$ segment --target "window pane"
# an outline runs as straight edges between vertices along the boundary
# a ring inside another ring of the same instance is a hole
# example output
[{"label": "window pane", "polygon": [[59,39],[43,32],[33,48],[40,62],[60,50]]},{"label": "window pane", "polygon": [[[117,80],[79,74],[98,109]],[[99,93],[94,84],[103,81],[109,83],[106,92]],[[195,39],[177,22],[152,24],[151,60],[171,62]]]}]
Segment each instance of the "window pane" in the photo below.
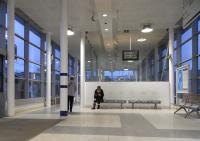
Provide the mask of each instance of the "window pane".
[{"label": "window pane", "polygon": [[181,43],[185,42],[187,40],[192,37],[192,28],[189,29],[182,34],[181,39]]},{"label": "window pane", "polygon": [[112,72],[108,71],[104,71],[104,77],[105,81],[111,81],[112,79]]},{"label": "window pane", "polygon": [[200,57],[198,57],[198,76],[200,76]]},{"label": "window pane", "polygon": [[0,55],[0,92],[3,92],[3,83],[4,85],[3,80],[3,67],[4,69],[3,62],[3,56]]},{"label": "window pane", "polygon": [[198,54],[200,54],[200,33],[198,36]]},{"label": "window pane", "polygon": [[175,40],[174,43],[173,47],[174,47],[175,50],[177,47],[177,40]]},{"label": "window pane", "polygon": [[56,59],[55,60],[55,70],[60,71],[60,60]]},{"label": "window pane", "polygon": [[48,54],[44,53],[44,64],[46,67],[47,63],[47,56],[46,55]]},{"label": "window pane", "polygon": [[41,40],[40,36],[39,36],[35,33],[31,31],[29,31],[29,38],[30,42],[39,47],[41,46]]},{"label": "window pane", "polygon": [[182,66],[188,64],[190,68],[191,71],[192,69],[192,60],[191,60],[189,61],[188,61],[182,64]]},{"label": "window pane", "polygon": [[38,64],[40,64],[40,50],[37,48],[31,45],[29,45],[29,60]]},{"label": "window pane", "polygon": [[15,98],[18,99],[24,99],[25,97],[25,81],[22,79],[15,79]]},{"label": "window pane", "polygon": [[41,90],[40,86],[41,86],[40,82],[29,81],[29,98],[32,98],[41,97]]},{"label": "window pane", "polygon": [[177,51],[175,49],[174,51],[174,65],[178,64],[177,63],[177,60],[176,55]]},{"label": "window pane", "polygon": [[56,71],[55,72],[55,77],[56,81],[58,81],[59,83],[60,79],[60,72]]},{"label": "window pane", "polygon": [[161,53],[161,57],[165,57],[166,56],[166,52],[167,50],[168,49],[164,48]]},{"label": "window pane", "polygon": [[192,40],[189,41],[183,45],[182,44],[181,51],[181,61],[183,62],[192,58]]},{"label": "window pane", "polygon": [[198,31],[200,31],[200,19],[198,22]]},{"label": "window pane", "polygon": [[24,58],[24,40],[21,39],[16,36],[15,37],[15,44],[16,56],[23,58]]},{"label": "window pane", "polygon": [[29,79],[38,80],[40,80],[40,66],[32,63],[29,63]]},{"label": "window pane", "polygon": [[60,50],[59,49],[55,49],[55,56],[56,58],[60,58]]},{"label": "window pane", "polygon": [[15,77],[22,78],[24,78],[24,60],[18,58],[16,59],[15,60]]},{"label": "window pane", "polygon": [[19,22],[20,21],[15,20],[15,34],[20,35],[22,37],[24,37],[24,25]]},{"label": "window pane", "polygon": [[60,95],[60,84],[58,83],[57,82],[55,88],[56,90],[55,95],[58,96]]}]

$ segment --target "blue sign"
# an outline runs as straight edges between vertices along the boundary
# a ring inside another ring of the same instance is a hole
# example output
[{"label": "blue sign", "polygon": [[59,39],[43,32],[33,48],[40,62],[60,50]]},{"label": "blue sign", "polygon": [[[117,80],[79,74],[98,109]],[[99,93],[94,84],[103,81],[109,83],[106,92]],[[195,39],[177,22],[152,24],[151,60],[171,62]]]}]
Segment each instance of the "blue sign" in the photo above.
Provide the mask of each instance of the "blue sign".
[{"label": "blue sign", "polygon": [[177,81],[179,82],[177,82],[178,84],[178,91],[182,91],[183,89],[183,71],[181,70],[178,71],[178,77],[177,75],[178,79]]}]

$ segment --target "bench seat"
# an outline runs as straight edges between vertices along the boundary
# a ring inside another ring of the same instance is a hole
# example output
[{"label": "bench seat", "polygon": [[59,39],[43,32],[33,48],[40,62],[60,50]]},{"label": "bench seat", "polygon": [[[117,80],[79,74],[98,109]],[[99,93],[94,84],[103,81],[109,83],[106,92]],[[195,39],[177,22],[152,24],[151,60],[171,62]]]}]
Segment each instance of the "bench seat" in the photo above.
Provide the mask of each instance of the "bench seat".
[{"label": "bench seat", "polygon": [[157,104],[161,104],[161,101],[159,100],[129,100],[128,102],[132,104],[132,108],[134,109],[134,104],[154,104],[154,109],[157,109]]}]

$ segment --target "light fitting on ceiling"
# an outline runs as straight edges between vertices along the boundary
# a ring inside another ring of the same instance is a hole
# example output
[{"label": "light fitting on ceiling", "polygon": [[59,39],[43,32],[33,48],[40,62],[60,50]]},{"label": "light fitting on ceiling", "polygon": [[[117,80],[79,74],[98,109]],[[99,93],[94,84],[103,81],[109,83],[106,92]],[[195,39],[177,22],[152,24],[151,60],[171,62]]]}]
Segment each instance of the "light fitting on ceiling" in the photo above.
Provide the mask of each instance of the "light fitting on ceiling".
[{"label": "light fitting on ceiling", "polygon": [[103,30],[107,31],[110,29],[107,28]]},{"label": "light fitting on ceiling", "polygon": [[129,60],[128,63],[133,63],[135,61]]},{"label": "light fitting on ceiling", "polygon": [[147,40],[146,38],[140,38],[136,40],[139,42],[143,42]]},{"label": "light fitting on ceiling", "polygon": [[108,16],[108,14],[104,14],[101,16],[106,17]]},{"label": "light fitting on ceiling", "polygon": [[124,69],[124,71],[128,71],[128,69]]},{"label": "light fitting on ceiling", "polygon": [[88,63],[91,63],[91,61],[88,61]]},{"label": "light fitting on ceiling", "polygon": [[141,31],[141,32],[146,33],[152,32],[153,31],[153,27],[152,29],[151,25],[144,25]]},{"label": "light fitting on ceiling", "polygon": [[67,33],[68,36],[71,36],[75,34],[73,30],[71,29],[73,28],[68,28]]}]

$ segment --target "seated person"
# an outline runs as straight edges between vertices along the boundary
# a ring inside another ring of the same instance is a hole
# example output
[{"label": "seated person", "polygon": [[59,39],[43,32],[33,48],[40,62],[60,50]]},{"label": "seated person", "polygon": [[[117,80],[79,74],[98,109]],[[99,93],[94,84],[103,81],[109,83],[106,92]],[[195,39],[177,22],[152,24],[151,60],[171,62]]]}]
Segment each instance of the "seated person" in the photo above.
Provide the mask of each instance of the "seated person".
[{"label": "seated person", "polygon": [[92,109],[95,109],[96,107],[96,102],[98,104],[97,109],[100,109],[100,103],[103,102],[104,93],[100,86],[97,86],[97,89],[95,90],[94,97],[94,101]]}]

